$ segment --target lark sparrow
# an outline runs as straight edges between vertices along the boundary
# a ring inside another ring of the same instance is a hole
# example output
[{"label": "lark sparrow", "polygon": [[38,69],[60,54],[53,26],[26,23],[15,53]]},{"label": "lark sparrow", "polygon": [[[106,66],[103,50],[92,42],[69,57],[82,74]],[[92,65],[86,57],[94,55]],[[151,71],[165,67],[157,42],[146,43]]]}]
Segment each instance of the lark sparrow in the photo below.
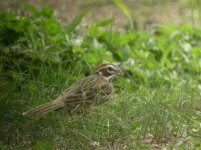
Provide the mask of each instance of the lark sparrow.
[{"label": "lark sparrow", "polygon": [[99,104],[103,103],[109,99],[111,95],[113,90],[112,79],[116,76],[123,75],[123,73],[121,69],[120,69],[115,65],[111,63],[105,63],[96,68],[94,72],[93,72],[88,76],[84,78],[84,79],[77,82],[72,85],[61,94],[56,100],[46,103],[23,113],[23,115],[39,115],[49,111],[58,109],[66,106],[75,108],[79,106],[88,106],[94,104]]}]

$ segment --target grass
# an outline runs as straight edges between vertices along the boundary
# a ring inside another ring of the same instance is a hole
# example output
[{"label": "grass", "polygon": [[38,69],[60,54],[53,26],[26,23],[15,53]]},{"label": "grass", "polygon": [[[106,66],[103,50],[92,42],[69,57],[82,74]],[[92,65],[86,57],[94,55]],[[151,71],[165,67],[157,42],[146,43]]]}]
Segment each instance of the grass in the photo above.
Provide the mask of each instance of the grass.
[{"label": "grass", "polygon": [[[98,149],[138,149],[145,148],[162,147],[166,146],[170,148],[201,148],[199,143],[201,130],[200,125],[200,113],[197,106],[200,105],[200,93],[197,87],[198,83],[190,77],[188,81],[183,79],[176,81],[171,84],[159,85],[154,87],[145,85],[138,85],[139,88],[132,90],[128,90],[121,88],[117,88],[111,100],[101,106],[97,106],[90,109],[84,110],[78,114],[68,114],[66,110],[62,110],[49,113],[41,117],[30,117],[22,116],[21,113],[27,109],[55,98],[62,90],[69,85],[69,81],[60,77],[56,77],[57,73],[49,71],[42,67],[39,80],[33,80],[31,76],[24,77],[20,84],[13,83],[5,84],[5,82],[1,82],[1,92],[6,94],[1,94],[1,109],[1,119],[0,123],[1,127],[0,133],[1,148],[6,149],[25,149],[29,148],[38,149],[89,149],[93,148]],[[19,87],[15,86],[23,84],[25,79],[27,83]],[[114,84],[119,85],[118,78]],[[73,72],[69,73],[73,75]]]},{"label": "grass", "polygon": [[[112,28],[106,30],[107,26],[112,26],[113,19],[111,19],[96,23],[87,26],[87,34],[80,38],[74,32],[75,28],[79,25],[84,15],[90,11],[88,9],[75,18],[67,27],[63,27],[53,15],[53,10],[49,8],[39,10],[29,5],[28,7],[32,14],[27,16],[14,15],[10,13],[1,14],[0,29],[0,49],[0,149],[47,149],[115,149],[161,149],[165,147],[169,149],[200,149],[201,122],[200,111],[201,113],[200,86],[200,67],[200,47],[201,31],[188,25],[184,24],[177,27],[173,26],[161,26],[155,29],[153,33],[132,29],[123,32],[113,31]],[[115,90],[112,99],[102,105],[82,110],[78,113],[69,113],[66,109],[48,113],[40,117],[33,117],[21,116],[23,112],[33,107],[55,99],[60,93],[76,81],[83,78],[91,72],[95,66],[103,61],[118,62],[126,74],[125,76],[114,80]],[[126,9],[124,5],[120,6],[120,1],[116,1],[121,9]]]}]

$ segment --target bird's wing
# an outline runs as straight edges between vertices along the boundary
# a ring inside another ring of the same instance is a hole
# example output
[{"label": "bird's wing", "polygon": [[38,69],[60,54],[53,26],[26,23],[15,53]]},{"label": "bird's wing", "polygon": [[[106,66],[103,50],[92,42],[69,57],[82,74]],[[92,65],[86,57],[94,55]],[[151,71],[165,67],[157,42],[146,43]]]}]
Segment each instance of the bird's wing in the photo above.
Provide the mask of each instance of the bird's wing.
[{"label": "bird's wing", "polygon": [[89,81],[90,82],[85,82],[82,87],[83,99],[83,100],[88,102],[91,103],[99,104],[104,102],[109,98],[111,94],[113,89],[112,84],[103,78],[99,76],[95,75],[93,75]]},{"label": "bird's wing", "polygon": [[112,90],[113,88],[111,83],[95,75],[91,75],[82,80],[77,82],[70,87],[62,94],[56,99],[59,101],[61,101],[67,105],[67,106],[82,105],[86,104],[87,105],[94,103],[99,103],[97,104],[104,102],[108,99],[112,92]]}]

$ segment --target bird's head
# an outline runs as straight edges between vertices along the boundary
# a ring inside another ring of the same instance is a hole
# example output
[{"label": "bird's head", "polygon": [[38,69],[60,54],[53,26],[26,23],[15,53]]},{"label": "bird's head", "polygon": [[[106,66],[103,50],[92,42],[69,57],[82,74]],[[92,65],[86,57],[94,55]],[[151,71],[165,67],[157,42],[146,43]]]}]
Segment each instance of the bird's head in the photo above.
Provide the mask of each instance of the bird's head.
[{"label": "bird's head", "polygon": [[102,77],[109,81],[111,81],[114,77],[124,75],[123,71],[117,66],[111,63],[106,63],[102,64],[98,67],[95,69],[94,73],[99,75],[104,76]]}]

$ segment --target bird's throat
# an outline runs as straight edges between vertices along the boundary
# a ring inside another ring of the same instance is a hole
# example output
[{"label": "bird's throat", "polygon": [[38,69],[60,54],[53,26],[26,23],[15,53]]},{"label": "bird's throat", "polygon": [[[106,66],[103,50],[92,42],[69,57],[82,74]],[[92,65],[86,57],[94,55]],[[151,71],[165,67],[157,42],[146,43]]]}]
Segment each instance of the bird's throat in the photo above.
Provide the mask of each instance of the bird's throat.
[{"label": "bird's throat", "polygon": [[102,77],[108,81],[112,81],[114,77],[114,75],[110,75],[110,76],[105,77],[107,76],[104,76]]}]

